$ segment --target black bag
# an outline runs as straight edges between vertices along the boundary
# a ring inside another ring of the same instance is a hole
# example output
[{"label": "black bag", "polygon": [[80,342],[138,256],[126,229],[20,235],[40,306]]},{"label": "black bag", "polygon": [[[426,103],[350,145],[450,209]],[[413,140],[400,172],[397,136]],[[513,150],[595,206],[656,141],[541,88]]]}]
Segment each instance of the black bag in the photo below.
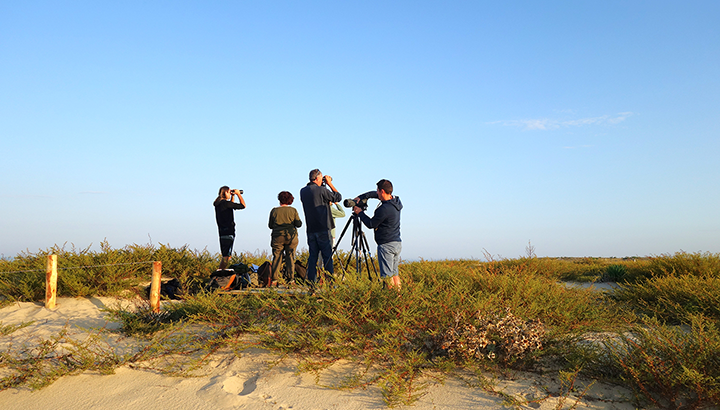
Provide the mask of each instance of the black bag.
[{"label": "black bag", "polygon": [[181,299],[179,296],[181,288],[180,282],[174,278],[170,280],[161,284],[161,296],[165,296],[171,299],[177,300]]},{"label": "black bag", "polygon": [[265,261],[258,269],[258,283],[260,287],[270,287],[272,283],[272,266],[269,261]]},{"label": "black bag", "polygon": [[222,290],[226,291],[229,290],[233,290],[237,286],[236,281],[237,276],[233,270],[229,269],[222,270],[218,270],[212,273],[210,277],[210,280],[206,287],[209,291]]},{"label": "black bag", "polygon": [[307,277],[307,269],[300,261],[296,260],[295,263],[295,277],[296,281],[305,281]]},{"label": "black bag", "polygon": [[250,271],[250,267],[249,267],[243,263],[238,263],[231,265],[227,268],[232,270],[237,274],[242,274],[247,273]]},{"label": "black bag", "polygon": [[[181,283],[176,279],[174,278],[169,280],[161,282],[160,291],[160,295],[162,299],[163,296],[169,299],[177,300],[181,299],[180,295],[181,291]],[[145,288],[146,295],[149,300],[150,297],[151,287],[150,285]]]},{"label": "black bag", "polygon": [[218,270],[212,273],[210,277],[210,280],[206,287],[207,290],[212,291],[218,290],[227,291],[243,289],[250,285],[250,278],[248,272],[241,273],[237,273],[232,269],[226,269],[224,270]]}]

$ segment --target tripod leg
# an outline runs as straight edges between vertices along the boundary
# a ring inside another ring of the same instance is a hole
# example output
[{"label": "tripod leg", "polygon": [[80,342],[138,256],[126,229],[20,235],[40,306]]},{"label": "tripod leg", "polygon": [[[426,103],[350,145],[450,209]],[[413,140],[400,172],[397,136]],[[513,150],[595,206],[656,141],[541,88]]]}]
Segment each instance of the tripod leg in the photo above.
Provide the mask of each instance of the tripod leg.
[{"label": "tripod leg", "polygon": [[[337,264],[342,272],[342,277],[344,280],[345,273],[346,273],[341,259],[339,255],[337,257]],[[334,253],[333,255],[333,259],[335,257]],[[334,264],[335,266],[335,263]]]},{"label": "tripod leg", "polygon": [[353,250],[351,249],[345,262],[345,270],[343,272],[348,269],[349,269],[349,265],[352,258],[352,252]]},{"label": "tripod leg", "polygon": [[[332,250],[332,254],[334,256],[341,241],[354,218],[351,216],[345,225]],[[339,264],[341,268],[342,272],[342,281],[345,277],[346,270],[349,264],[350,256],[348,259],[346,266],[343,266],[341,259],[338,257]],[[350,257],[353,254],[351,250]]]},{"label": "tripod leg", "polygon": [[343,280],[344,278],[345,272],[349,269],[349,265],[352,259],[353,255],[357,248],[358,244],[355,232],[354,230],[352,235],[351,242],[351,248],[348,254],[343,271]]},{"label": "tripod leg", "polygon": [[[365,266],[367,270],[368,276],[368,280],[371,281],[373,280],[372,273],[375,269],[374,262],[372,262],[372,257],[369,251],[369,247],[365,238],[365,234],[361,232],[362,237],[361,240],[361,245],[363,257],[363,261],[365,262]],[[372,263],[372,272],[370,267]]]},{"label": "tripod leg", "polygon": [[[367,250],[368,250],[368,254],[370,255],[370,264],[372,267],[373,272],[374,272],[376,277],[379,279],[379,276],[375,266],[375,264],[372,258],[371,252],[369,250],[370,248],[366,237],[363,234],[364,245]],[[370,269],[368,266],[368,275],[370,278]],[[367,260],[366,263],[367,265]]]},{"label": "tripod leg", "polygon": [[348,268],[349,264],[353,256],[355,256],[356,264],[356,273],[359,274],[361,269],[360,260],[360,248],[362,245],[360,238],[360,234],[362,233],[359,220],[355,215],[351,218],[354,220],[352,236],[352,247],[348,256],[347,263]]},{"label": "tripod leg", "polygon": [[350,217],[345,225],[345,226],[342,231],[341,234],[335,244],[333,250],[333,254],[335,253],[338,247],[348,228],[350,224],[353,219],[353,217]]}]

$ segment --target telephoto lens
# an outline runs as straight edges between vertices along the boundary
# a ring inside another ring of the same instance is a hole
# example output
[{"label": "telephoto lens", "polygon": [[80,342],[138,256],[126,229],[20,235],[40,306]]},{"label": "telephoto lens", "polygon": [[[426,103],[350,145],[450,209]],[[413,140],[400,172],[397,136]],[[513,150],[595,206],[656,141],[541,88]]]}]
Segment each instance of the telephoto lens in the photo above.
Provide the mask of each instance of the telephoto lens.
[{"label": "telephoto lens", "polygon": [[367,199],[362,199],[356,202],[352,199],[346,199],[343,201],[343,205],[347,208],[352,208],[356,206],[360,207],[363,211],[367,209]]}]

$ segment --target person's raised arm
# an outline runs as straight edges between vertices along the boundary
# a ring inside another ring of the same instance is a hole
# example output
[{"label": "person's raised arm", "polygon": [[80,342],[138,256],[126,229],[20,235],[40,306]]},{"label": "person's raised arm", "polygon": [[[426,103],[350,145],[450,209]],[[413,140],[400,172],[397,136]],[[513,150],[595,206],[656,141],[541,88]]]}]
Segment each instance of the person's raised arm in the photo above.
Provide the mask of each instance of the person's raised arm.
[{"label": "person's raised arm", "polygon": [[339,191],[335,188],[333,183],[332,182],[332,177],[328,175],[326,175],[325,174],[324,179],[330,189],[334,192],[338,192]]},{"label": "person's raised arm", "polygon": [[332,203],[330,207],[332,217],[337,218],[342,218],[346,216],[346,213],[338,203]]},{"label": "person's raised arm", "polygon": [[330,188],[332,192],[327,195],[326,196],[328,201],[331,202],[338,202],[342,200],[342,196],[341,195],[332,182],[332,177],[328,175],[324,175],[324,179],[326,183]]},{"label": "person's raised arm", "polygon": [[246,206],[245,202],[242,196],[239,191],[239,190],[235,189],[237,190],[233,190],[233,195],[236,195],[238,199],[240,204],[245,208]]},{"label": "person's raised arm", "polygon": [[364,199],[379,199],[379,197],[377,191],[369,191],[367,192],[362,194],[355,198],[355,202],[357,202]]}]

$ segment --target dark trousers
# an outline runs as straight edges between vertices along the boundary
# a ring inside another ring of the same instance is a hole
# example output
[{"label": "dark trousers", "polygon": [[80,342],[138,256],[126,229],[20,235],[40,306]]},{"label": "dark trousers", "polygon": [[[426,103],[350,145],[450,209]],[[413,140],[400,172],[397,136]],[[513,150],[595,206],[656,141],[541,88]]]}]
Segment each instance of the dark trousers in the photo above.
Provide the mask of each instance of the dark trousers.
[{"label": "dark trousers", "polygon": [[[332,238],[329,230],[321,232],[307,233],[308,239],[309,254],[307,270],[307,280],[314,284],[317,279],[317,263],[319,254],[322,254],[323,265],[325,270],[330,274],[334,273],[332,257]],[[332,280],[332,276],[328,276],[327,279]]]}]

